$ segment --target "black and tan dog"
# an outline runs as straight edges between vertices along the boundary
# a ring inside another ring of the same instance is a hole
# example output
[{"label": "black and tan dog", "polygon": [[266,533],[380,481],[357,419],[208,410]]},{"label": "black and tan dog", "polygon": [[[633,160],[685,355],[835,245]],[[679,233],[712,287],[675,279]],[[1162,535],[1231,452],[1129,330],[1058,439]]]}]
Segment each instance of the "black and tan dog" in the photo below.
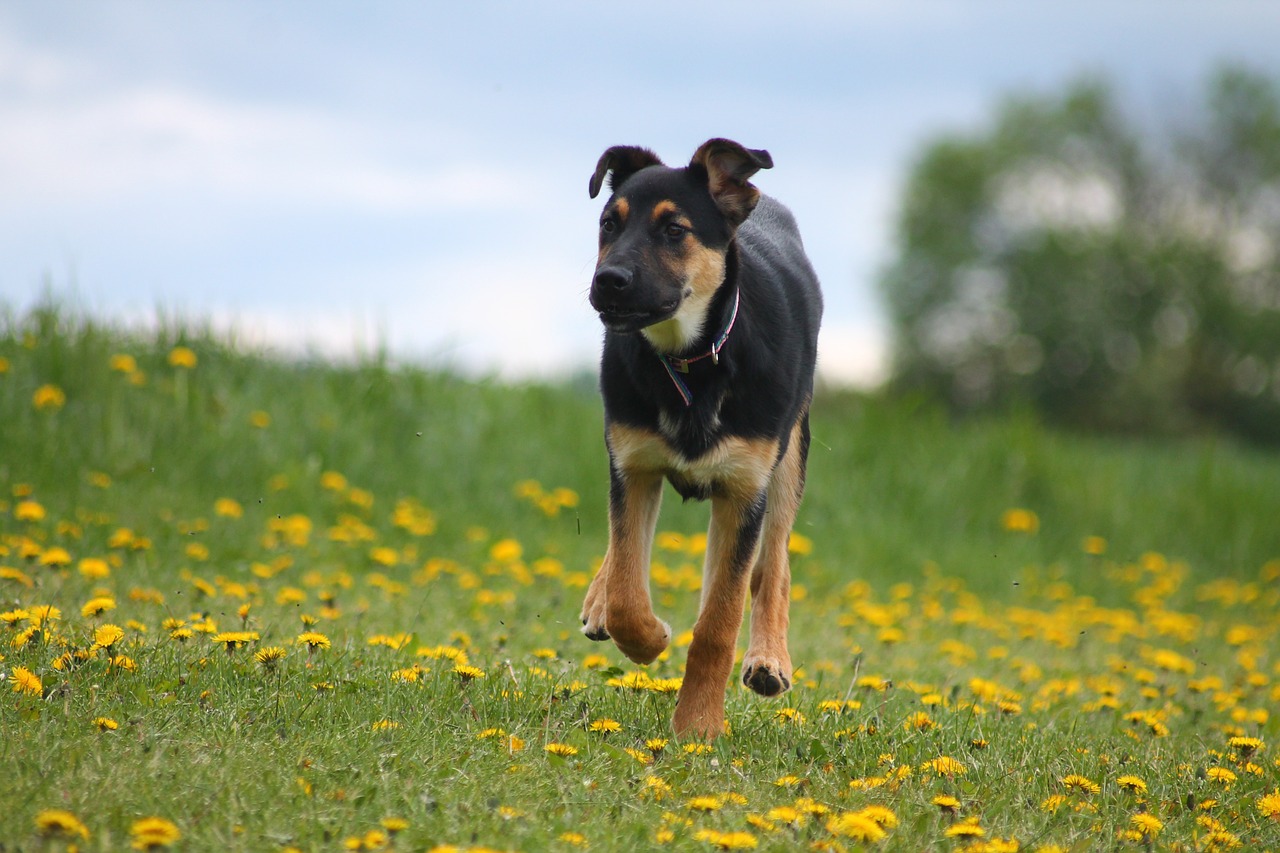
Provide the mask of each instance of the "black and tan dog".
[{"label": "black and tan dog", "polygon": [[665,477],[684,499],[712,500],[701,600],[673,722],[676,733],[710,738],[723,731],[725,694],[749,589],[752,600],[749,646],[742,665],[742,679],[753,691],[771,697],[791,688],[792,667],[787,645],[790,580],[788,540],[803,492],[809,437],[808,417],[822,304],[820,291],[791,213],[748,182],[757,171],[773,166],[769,153],[715,138],[700,146],[686,168],[668,168],[647,148],[610,147],[599,160],[588,187],[594,199],[608,173],[611,193],[600,220],[598,260],[589,300],[606,328],[600,378],[610,465],[609,542],[604,564],[588,590],[582,612],[583,632],[594,641],[609,638],[636,663],[651,663],[668,645],[671,629],[653,614],[649,588],[650,554]]}]

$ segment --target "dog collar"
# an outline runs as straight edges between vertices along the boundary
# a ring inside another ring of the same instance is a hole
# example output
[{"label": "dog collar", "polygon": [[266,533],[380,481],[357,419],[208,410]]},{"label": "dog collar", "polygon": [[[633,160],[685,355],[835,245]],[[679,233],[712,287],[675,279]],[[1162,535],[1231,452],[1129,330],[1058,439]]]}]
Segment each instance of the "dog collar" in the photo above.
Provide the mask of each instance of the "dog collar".
[{"label": "dog collar", "polygon": [[678,358],[658,353],[659,359],[687,407],[692,405],[692,393],[680,377],[681,374],[688,374],[690,364],[710,357],[714,365],[719,365],[719,354],[728,338],[738,315],[740,300],[740,291],[735,290],[735,296],[732,310],[724,330],[712,343],[708,352],[689,358]]}]

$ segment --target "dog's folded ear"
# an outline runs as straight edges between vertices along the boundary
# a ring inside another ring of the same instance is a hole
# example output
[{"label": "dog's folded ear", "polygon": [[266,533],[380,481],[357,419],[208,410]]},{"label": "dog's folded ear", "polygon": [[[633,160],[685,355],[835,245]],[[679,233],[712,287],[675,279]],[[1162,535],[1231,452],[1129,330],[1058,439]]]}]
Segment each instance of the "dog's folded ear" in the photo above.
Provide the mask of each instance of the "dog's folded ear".
[{"label": "dog's folded ear", "polygon": [[738,143],[726,139],[716,138],[703,143],[693,155],[690,166],[701,166],[707,173],[710,193],[718,208],[734,226],[741,224],[753,210],[759,200],[760,191],[748,181],[758,170],[772,168],[772,159],[767,151],[748,149]]},{"label": "dog's folded ear", "polygon": [[634,173],[650,165],[662,165],[661,161],[654,152],[648,149],[634,146],[613,146],[606,150],[599,160],[589,183],[590,198],[595,198],[600,192],[606,173],[611,173],[609,183],[611,191],[615,189]]}]

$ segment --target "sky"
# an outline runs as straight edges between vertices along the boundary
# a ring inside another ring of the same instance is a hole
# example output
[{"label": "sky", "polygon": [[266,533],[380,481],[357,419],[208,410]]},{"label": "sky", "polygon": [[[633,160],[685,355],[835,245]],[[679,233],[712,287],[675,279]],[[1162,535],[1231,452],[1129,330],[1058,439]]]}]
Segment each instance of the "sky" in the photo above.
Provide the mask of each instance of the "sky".
[{"label": "sky", "polygon": [[669,165],[683,165],[703,140],[724,136],[771,152],[775,165],[753,181],[794,211],[826,297],[819,368],[828,381],[870,386],[885,376],[890,335],[874,282],[892,255],[897,200],[914,158],[939,134],[980,133],[1009,94],[1052,94],[1085,75],[1109,78],[1136,109],[1173,119],[1201,96],[1207,75],[1226,61],[1280,75],[1280,4],[1241,0],[793,2],[603,4],[598,2],[462,3],[302,0],[7,0],[0,8],[0,303],[19,313],[49,293],[97,316],[143,326],[165,316],[208,322],[246,344],[340,358],[384,347],[397,358],[519,380],[594,369],[603,330],[587,303],[600,201],[588,198],[587,181],[601,152],[615,143],[651,146]]}]

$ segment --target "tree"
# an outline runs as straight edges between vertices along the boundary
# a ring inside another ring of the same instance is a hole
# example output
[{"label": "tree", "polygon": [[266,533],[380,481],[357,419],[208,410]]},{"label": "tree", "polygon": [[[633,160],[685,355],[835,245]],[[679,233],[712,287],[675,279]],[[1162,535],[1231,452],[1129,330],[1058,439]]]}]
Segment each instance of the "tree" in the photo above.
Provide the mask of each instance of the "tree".
[{"label": "tree", "polygon": [[1267,442],[1280,442],[1280,88],[1272,81],[1243,71],[1229,69],[1214,76],[1194,131],[1166,135],[1173,143],[1163,145],[1122,114],[1107,84],[1095,81],[1076,84],[1060,97],[1012,99],[1000,109],[992,130],[982,137],[941,139],[928,146],[909,176],[898,224],[897,255],[881,280],[895,333],[893,387],[934,393],[962,412],[1028,404],[1052,421],[1096,428],[1173,431],[1209,422]]}]

